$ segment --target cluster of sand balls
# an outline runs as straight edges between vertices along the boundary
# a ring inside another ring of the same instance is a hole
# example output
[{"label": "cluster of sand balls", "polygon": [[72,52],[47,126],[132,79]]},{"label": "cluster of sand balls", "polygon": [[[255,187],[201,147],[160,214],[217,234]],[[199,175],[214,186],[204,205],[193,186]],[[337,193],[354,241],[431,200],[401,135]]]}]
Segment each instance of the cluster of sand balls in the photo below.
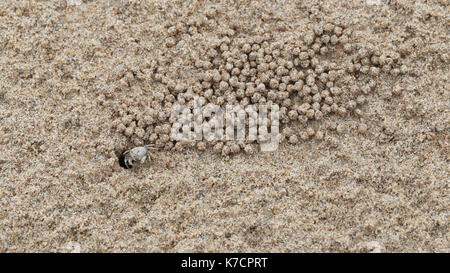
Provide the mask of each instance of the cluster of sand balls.
[{"label": "cluster of sand balls", "polygon": [[[325,124],[327,129],[342,131],[341,127],[331,122],[325,122],[330,115],[346,116],[352,114],[362,117],[363,113],[360,108],[366,101],[367,96],[375,89],[377,77],[382,73],[394,76],[407,73],[408,68],[401,64],[400,54],[393,52],[388,55],[374,45],[350,42],[351,29],[329,23],[315,25],[312,29],[303,32],[298,39],[275,40],[270,34],[247,37],[242,37],[232,30],[213,42],[211,46],[194,65],[199,72],[195,84],[189,86],[166,76],[163,66],[155,64],[143,74],[151,75],[153,81],[161,83],[165,87],[154,91],[147,109],[138,111],[119,107],[120,121],[115,124],[118,131],[138,142],[153,143],[168,150],[173,149],[180,151],[187,147],[195,147],[202,151],[210,147],[215,151],[227,155],[243,150],[248,153],[255,152],[259,140],[229,141],[177,141],[171,138],[170,133],[175,120],[170,117],[173,106],[177,104],[193,107],[195,96],[200,97],[202,104],[229,105],[267,105],[269,110],[273,104],[278,104],[280,111],[280,121],[281,141],[287,141],[292,144],[312,138],[323,139],[325,134],[322,127],[311,126],[316,123]],[[128,72],[121,80],[123,86],[132,86],[132,81],[138,76]],[[367,130],[367,126],[361,125],[359,130],[362,134]]]}]

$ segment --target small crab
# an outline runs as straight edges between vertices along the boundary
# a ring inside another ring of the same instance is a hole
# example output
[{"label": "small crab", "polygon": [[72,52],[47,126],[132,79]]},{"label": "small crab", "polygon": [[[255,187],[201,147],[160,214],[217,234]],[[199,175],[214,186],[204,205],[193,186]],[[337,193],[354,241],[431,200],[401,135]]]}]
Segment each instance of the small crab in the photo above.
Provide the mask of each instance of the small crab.
[{"label": "small crab", "polygon": [[151,157],[150,156],[149,150],[155,150],[159,149],[157,148],[153,145],[144,145],[146,146],[141,146],[133,148],[124,152],[119,162],[124,168],[129,169],[133,167],[136,162],[144,163],[146,161],[147,157]]}]

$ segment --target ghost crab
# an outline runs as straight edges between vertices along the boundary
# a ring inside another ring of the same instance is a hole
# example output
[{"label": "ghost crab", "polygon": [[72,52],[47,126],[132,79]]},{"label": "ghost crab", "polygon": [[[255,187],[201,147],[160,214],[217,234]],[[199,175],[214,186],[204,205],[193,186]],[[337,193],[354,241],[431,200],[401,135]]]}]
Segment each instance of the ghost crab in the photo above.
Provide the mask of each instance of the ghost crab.
[{"label": "ghost crab", "polygon": [[133,167],[136,163],[137,162],[141,163],[141,164],[145,162],[150,155],[150,150],[158,150],[157,146],[151,145],[147,145],[143,146],[135,147],[124,152],[120,160],[124,168],[129,169]]}]

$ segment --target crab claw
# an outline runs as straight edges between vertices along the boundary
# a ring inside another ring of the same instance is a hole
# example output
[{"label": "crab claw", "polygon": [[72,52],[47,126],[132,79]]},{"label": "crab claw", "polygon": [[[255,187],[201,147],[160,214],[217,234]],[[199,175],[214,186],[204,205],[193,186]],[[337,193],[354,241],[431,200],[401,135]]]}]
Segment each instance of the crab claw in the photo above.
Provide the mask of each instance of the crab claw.
[{"label": "crab claw", "polygon": [[141,164],[145,162],[147,158],[147,156],[144,156],[140,161]]}]

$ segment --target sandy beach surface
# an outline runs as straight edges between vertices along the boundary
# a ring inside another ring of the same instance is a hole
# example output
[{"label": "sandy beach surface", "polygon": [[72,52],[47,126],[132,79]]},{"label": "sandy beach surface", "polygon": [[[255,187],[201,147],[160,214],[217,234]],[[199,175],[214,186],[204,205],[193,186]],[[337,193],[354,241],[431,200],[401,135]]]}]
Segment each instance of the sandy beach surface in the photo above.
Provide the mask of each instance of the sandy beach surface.
[{"label": "sandy beach surface", "polygon": [[[0,4],[0,252],[450,252],[449,215],[449,114],[450,10],[448,1],[367,0],[342,1],[180,1],[2,0]],[[188,103],[194,93],[216,103],[227,101],[243,103],[277,101],[286,108],[282,122],[282,142],[276,152],[260,152],[257,143],[207,143],[181,144],[171,140],[167,133],[169,108],[176,102]],[[161,149],[151,152],[152,158],[129,169],[120,166],[118,158],[126,149],[152,143]]]}]

